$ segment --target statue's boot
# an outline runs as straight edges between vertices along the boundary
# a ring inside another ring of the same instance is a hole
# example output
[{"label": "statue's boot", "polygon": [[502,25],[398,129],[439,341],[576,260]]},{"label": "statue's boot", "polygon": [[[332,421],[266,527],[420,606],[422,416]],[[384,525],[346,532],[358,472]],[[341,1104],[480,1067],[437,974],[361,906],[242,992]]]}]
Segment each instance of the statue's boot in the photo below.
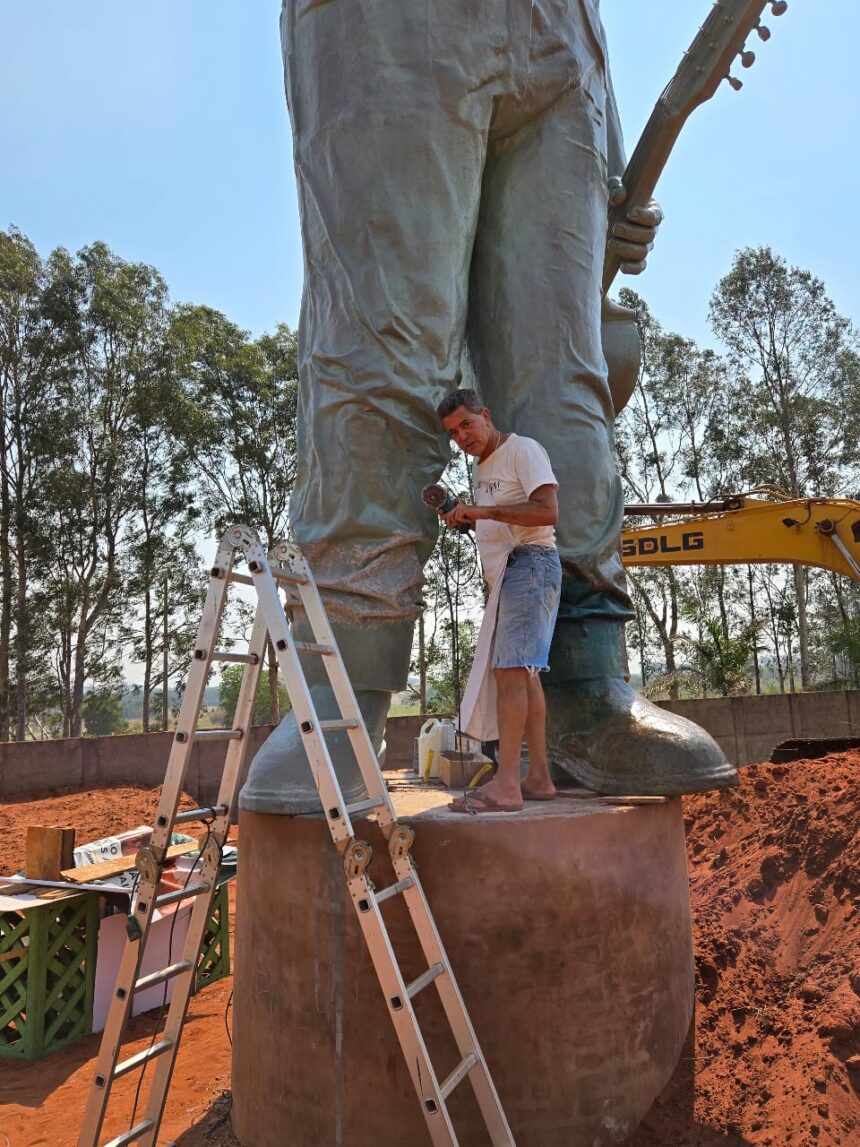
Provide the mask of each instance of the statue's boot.
[{"label": "statue's boot", "polygon": [[[240,794],[240,809],[256,812],[293,815],[321,812],[321,804],[310,768],[305,746],[306,738],[298,729],[294,712],[288,712],[253,759],[248,778]],[[390,688],[367,688],[362,686],[377,681],[385,687],[391,675],[373,668],[388,663],[389,644],[402,640],[401,625],[375,625],[366,623],[360,626],[331,625],[374,748],[379,758],[383,759],[385,725],[392,693]],[[346,732],[325,733],[325,738],[343,796],[347,804],[362,800],[368,795]],[[300,658],[319,719],[338,719],[340,714],[319,656],[305,654]],[[294,622],[293,631],[297,640],[310,641],[314,638],[302,622]]]},{"label": "statue's boot", "polygon": [[692,722],[656,706],[638,695],[628,684],[623,619],[598,618],[583,620],[558,620],[550,658],[551,670],[545,680],[548,750],[555,783],[575,781],[588,788],[608,795],[674,795],[735,786],[739,776],[710,735]]}]

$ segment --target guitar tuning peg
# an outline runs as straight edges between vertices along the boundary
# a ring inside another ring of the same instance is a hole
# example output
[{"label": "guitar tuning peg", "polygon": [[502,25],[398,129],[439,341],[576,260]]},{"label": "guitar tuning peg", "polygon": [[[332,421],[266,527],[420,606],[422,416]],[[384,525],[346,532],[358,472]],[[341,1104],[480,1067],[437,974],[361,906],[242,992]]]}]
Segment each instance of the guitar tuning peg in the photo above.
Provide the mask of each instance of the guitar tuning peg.
[{"label": "guitar tuning peg", "polygon": [[745,50],[740,53],[741,64],[745,68],[750,68],[754,63],[756,58],[754,52],[750,50]]},{"label": "guitar tuning peg", "polygon": [[766,41],[770,39],[771,33],[770,29],[767,26],[763,25],[759,22],[756,26],[756,30],[759,37],[762,41]]},{"label": "guitar tuning peg", "polygon": [[786,11],[788,6],[787,0],[771,0],[771,6],[772,14],[776,17],[783,15]]},{"label": "guitar tuning peg", "polygon": [[725,78],[734,91],[740,91],[743,86],[743,82],[736,77],[728,73]]}]

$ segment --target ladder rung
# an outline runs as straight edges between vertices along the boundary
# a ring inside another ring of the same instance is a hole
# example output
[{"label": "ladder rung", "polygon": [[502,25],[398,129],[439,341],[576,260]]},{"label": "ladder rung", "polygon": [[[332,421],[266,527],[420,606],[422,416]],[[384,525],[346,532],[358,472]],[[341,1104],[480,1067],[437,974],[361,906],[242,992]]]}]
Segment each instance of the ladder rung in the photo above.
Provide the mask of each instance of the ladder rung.
[{"label": "ladder rung", "polygon": [[344,730],[359,727],[359,721],[353,717],[348,719],[324,720],[319,720],[319,728],[324,731]]},{"label": "ladder rung", "polygon": [[236,583],[246,585],[252,586],[255,584],[253,578],[247,575],[231,572],[230,580]]},{"label": "ladder rung", "polygon": [[331,645],[309,642],[295,642],[295,647],[298,652],[303,653],[313,653],[323,655],[329,655],[334,653],[334,649]]},{"label": "ladder rung", "polygon": [[346,806],[346,810],[350,815],[364,811],[368,811],[386,804],[386,799],[383,797],[377,797],[354,803]]},{"label": "ladder rung", "polygon": [[411,999],[446,971],[444,964],[438,962],[433,965],[424,973],[407,986],[406,992],[407,997]]},{"label": "ladder rung", "polygon": [[243,736],[243,729],[228,729],[213,729],[195,730],[194,737],[195,740],[240,740]]},{"label": "ladder rung", "polygon": [[478,1056],[473,1052],[466,1056],[454,1071],[449,1075],[439,1089],[444,1100],[468,1074],[471,1070],[478,1062]]},{"label": "ladder rung", "polygon": [[139,1067],[150,1060],[163,1054],[174,1046],[174,1039],[163,1039],[118,1064],[114,1070],[114,1078],[118,1078]]},{"label": "ladder rung", "polygon": [[174,964],[170,965],[159,971],[148,975],[136,981],[134,988],[134,992],[139,992],[162,983],[170,979],[191,968],[192,964],[188,961],[181,961]]},{"label": "ladder rung", "polygon": [[153,1120],[149,1119],[143,1121],[124,1133],[110,1140],[104,1147],[123,1147],[128,1144],[132,1143],[138,1139],[147,1131],[152,1129],[155,1125]]},{"label": "ladder rung", "polygon": [[386,888],[375,894],[375,900],[377,904],[381,903],[390,898],[401,893],[414,885],[414,878],[408,877],[403,880],[396,883]]},{"label": "ladder rung", "polygon": [[227,651],[216,650],[212,656],[212,661],[257,665],[260,660],[259,656],[255,653],[235,653]]},{"label": "ladder rung", "polygon": [[183,823],[225,815],[228,810],[226,805],[216,805],[187,810],[177,814],[174,818],[174,825]]},{"label": "ladder rung", "polygon": [[301,575],[286,573],[280,570],[273,570],[272,573],[275,580],[288,584],[299,585],[303,585],[308,583],[308,579],[305,575]]},{"label": "ladder rung", "polygon": [[193,884],[170,893],[164,894],[155,898],[154,903],[155,908],[159,908],[184,899],[195,897],[210,891],[212,886],[209,884],[202,883],[200,884]]}]

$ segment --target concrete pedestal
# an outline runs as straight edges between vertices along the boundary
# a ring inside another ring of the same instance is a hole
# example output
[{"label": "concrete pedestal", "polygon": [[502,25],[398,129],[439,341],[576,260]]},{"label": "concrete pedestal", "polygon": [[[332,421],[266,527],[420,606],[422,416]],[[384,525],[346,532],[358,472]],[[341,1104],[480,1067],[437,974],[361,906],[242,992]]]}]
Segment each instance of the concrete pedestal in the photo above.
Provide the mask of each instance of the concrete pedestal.
[{"label": "concrete pedestal", "polygon": [[[692,941],[681,801],[619,807],[573,797],[527,806],[520,814],[467,817],[447,811],[448,793],[416,791],[395,794],[399,815],[417,831],[413,856],[519,1147],[603,1147],[625,1141],[673,1073],[691,1019],[693,1003]],[[342,867],[322,819],[242,813],[240,823],[233,1061],[233,1127],[244,1147],[417,1147],[430,1141],[345,885]],[[438,1076],[444,1078],[458,1061],[434,988],[416,997],[416,1007]],[[407,981],[424,971],[422,956],[400,897],[383,907]],[[488,1142],[470,1087],[464,1083],[451,1097],[450,1108],[462,1147],[477,1147]],[[371,873],[379,889],[391,881],[386,849],[375,824],[364,822],[361,835],[375,847]]]}]

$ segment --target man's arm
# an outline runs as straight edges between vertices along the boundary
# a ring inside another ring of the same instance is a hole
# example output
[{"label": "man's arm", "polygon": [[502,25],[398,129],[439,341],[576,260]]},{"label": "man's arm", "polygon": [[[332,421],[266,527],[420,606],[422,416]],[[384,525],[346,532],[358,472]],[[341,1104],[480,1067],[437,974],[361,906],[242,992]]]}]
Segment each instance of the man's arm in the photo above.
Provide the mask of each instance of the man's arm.
[{"label": "man's arm", "polygon": [[498,521],[506,524],[533,527],[556,524],[558,516],[557,487],[551,483],[536,488],[526,502],[500,506],[471,506],[458,502],[452,511],[439,515],[449,527],[484,520]]}]

